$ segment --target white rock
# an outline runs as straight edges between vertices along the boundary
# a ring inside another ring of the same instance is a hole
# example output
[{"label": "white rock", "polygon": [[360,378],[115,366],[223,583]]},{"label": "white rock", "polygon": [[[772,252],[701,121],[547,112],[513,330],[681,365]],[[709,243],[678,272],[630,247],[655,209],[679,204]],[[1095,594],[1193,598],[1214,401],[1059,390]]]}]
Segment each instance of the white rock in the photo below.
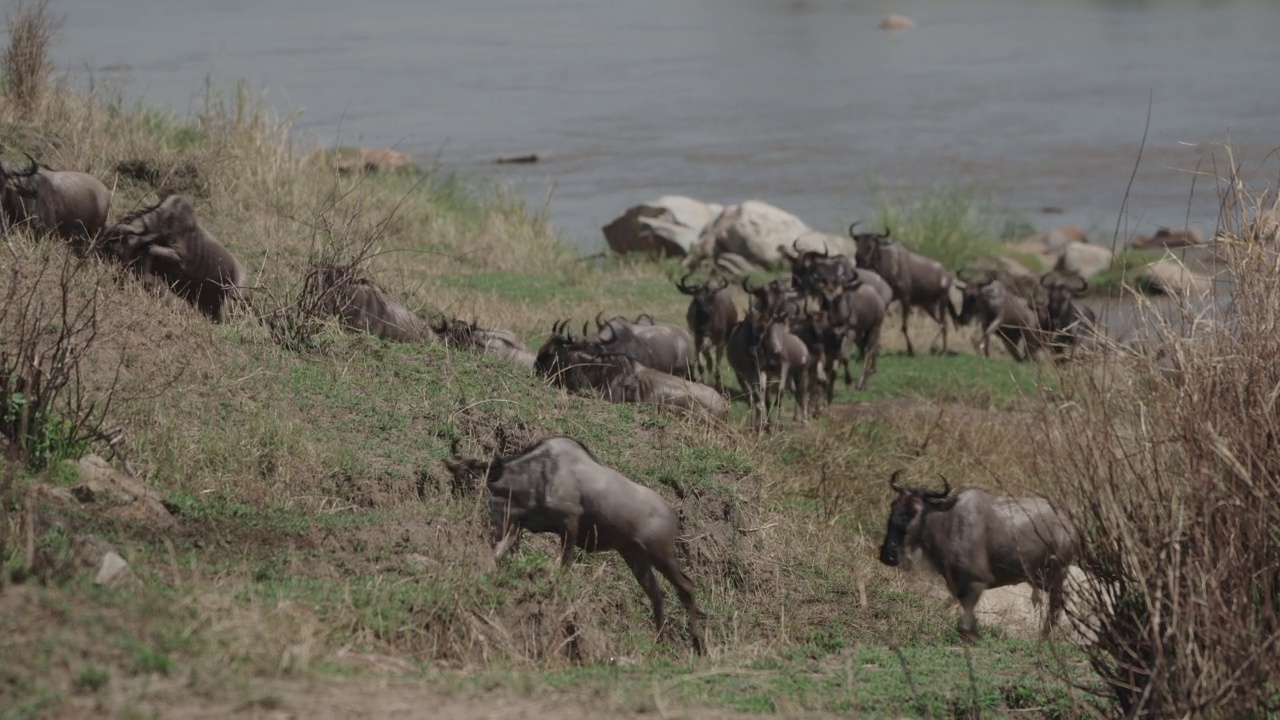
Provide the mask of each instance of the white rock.
[{"label": "white rock", "polygon": [[1192,271],[1169,256],[1150,264],[1143,268],[1140,275],[1147,283],[1151,290],[1168,295],[1180,296],[1189,295],[1194,297],[1206,294],[1212,290],[1212,280],[1208,277]]},{"label": "white rock", "polygon": [[121,578],[130,570],[128,564],[116,551],[112,550],[103,555],[99,568],[94,578],[94,583],[100,585],[109,585]]},{"label": "white rock", "polygon": [[690,254],[695,259],[706,257],[717,258],[726,252],[738,255],[753,266],[764,268],[777,268],[783,259],[778,246],[791,246],[794,241],[812,230],[797,217],[770,204],[756,200],[749,200],[740,204],[727,207],[702,233]]},{"label": "white rock", "polygon": [[683,196],[668,195],[630,208],[602,228],[607,243],[614,252],[620,254],[636,253],[655,254],[671,257],[682,257],[686,255],[704,227],[720,213],[722,207]]},{"label": "white rock", "polygon": [[1069,243],[1055,265],[1055,269],[1061,272],[1074,273],[1088,280],[1110,266],[1113,255],[1112,251],[1107,247],[1086,243]]}]

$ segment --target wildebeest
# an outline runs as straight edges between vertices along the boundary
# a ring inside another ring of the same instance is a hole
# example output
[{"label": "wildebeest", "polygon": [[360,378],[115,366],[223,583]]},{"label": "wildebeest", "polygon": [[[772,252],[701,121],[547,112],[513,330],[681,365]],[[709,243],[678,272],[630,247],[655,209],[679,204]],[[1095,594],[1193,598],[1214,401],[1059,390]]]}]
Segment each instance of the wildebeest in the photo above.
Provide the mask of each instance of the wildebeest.
[{"label": "wildebeest", "polygon": [[452,318],[442,317],[440,323],[432,327],[434,332],[447,343],[484,352],[526,368],[534,368],[536,359],[516,334],[508,330],[499,328],[480,328],[473,322],[468,322]]},{"label": "wildebeest", "polygon": [[457,458],[445,464],[458,484],[483,478],[489,494],[491,531],[496,563],[518,542],[522,531],[558,534],[562,541],[562,568],[573,564],[578,547],[587,552],[617,550],[651,601],[654,621],[660,632],[664,624],[664,596],[653,573],[654,568],[672,583],[689,616],[689,631],[695,652],[705,653],[700,611],[695,602],[693,583],[679,566],[675,547],[680,531],[678,514],[653,490],[600,463],[584,445],[568,437],[554,436],[540,441],[514,455],[483,460]]},{"label": "wildebeest", "polygon": [[171,194],[154,205],[125,216],[108,230],[102,249],[142,275],[158,278],[175,293],[216,321],[223,319],[229,304],[242,302],[241,290],[245,285],[245,272],[235,257],[198,222],[194,209],[186,196]]},{"label": "wildebeest", "polygon": [[[757,430],[768,430],[772,428],[770,404],[779,409],[789,382],[795,393],[798,415],[808,418],[808,394],[810,353],[804,342],[789,330],[788,321],[792,310],[784,300],[763,310],[752,308],[743,320],[736,324],[731,331],[727,350],[728,358],[742,388],[746,391],[754,409],[754,419]],[[771,391],[776,386],[778,392],[771,404]]]},{"label": "wildebeest", "polygon": [[[857,266],[877,273],[888,284],[901,307],[902,319],[901,327],[909,355],[914,355],[914,348],[908,332],[909,313],[913,307],[920,307],[939,325],[943,352],[947,350],[947,323],[953,309],[950,299],[950,292],[954,279],[941,263],[913,252],[901,245],[890,240],[891,232],[887,226],[883,234],[854,232],[855,223],[849,227],[849,234],[857,245],[856,256]],[[938,341],[936,335],[931,346]]]},{"label": "wildebeest", "polygon": [[790,262],[792,271],[792,287],[800,293],[817,296],[820,281],[833,279],[840,282],[851,277],[855,268],[854,261],[843,254],[831,255],[829,249],[825,245],[821,252],[813,250],[800,251],[796,239],[791,248],[779,244],[778,249],[783,258]]},{"label": "wildebeest", "polygon": [[572,392],[578,392],[585,389],[595,389],[594,380],[587,376],[588,368],[579,363],[575,351],[581,347],[587,333],[584,323],[583,338],[575,338],[568,328],[568,320],[554,322],[552,332],[536,352],[534,368],[538,374],[548,379],[554,386],[564,388]]},{"label": "wildebeest", "polygon": [[0,159],[0,230],[7,230],[8,226],[29,223],[38,231],[52,233],[64,239],[86,244],[97,236],[106,224],[111,196],[105,185],[91,174],[71,170],[55,171],[41,166],[29,155],[24,153],[29,161],[28,168],[17,168]]},{"label": "wildebeest", "polygon": [[952,316],[958,325],[964,325],[976,320],[980,324],[979,351],[989,358],[990,338],[993,332],[999,337],[1012,357],[1018,361],[1033,359],[1043,343],[1039,316],[1026,300],[1014,294],[995,275],[989,275],[980,283],[971,283],[959,286],[962,292],[961,310]]},{"label": "wildebeest", "polygon": [[717,283],[710,279],[702,284],[692,286],[685,283],[690,275],[685,275],[675,284],[681,293],[692,296],[685,316],[694,338],[694,353],[697,369],[704,380],[710,375],[714,378],[714,387],[723,392],[722,362],[730,331],[739,319],[738,310],[728,289],[728,281],[721,277]]},{"label": "wildebeest", "polygon": [[[641,315],[635,322],[619,316],[604,322],[602,312],[596,317],[597,331],[594,339],[600,342],[606,351],[619,353],[631,357],[647,367],[683,378],[693,378],[693,369],[696,362],[693,337],[684,328],[671,324],[654,322],[651,316]],[[643,318],[648,318],[648,323],[639,322]]]},{"label": "wildebeest", "polygon": [[598,344],[588,341],[570,351],[571,362],[583,370],[583,376],[589,384],[613,402],[653,404],[679,408],[693,414],[703,413],[717,420],[728,421],[729,404],[717,390],[701,383],[672,375],[646,367],[627,355],[602,351]]},{"label": "wildebeest", "polygon": [[1054,509],[1044,498],[997,496],[976,487],[951,495],[949,482],[941,492],[898,486],[898,470],[889,481],[895,493],[879,558],[884,565],[899,566],[903,550],[920,550],[932,569],[943,576],[951,593],[962,605],[959,631],[966,640],[976,640],[975,606],[984,590],[1028,582],[1034,587],[1033,603],[1039,604],[1041,590],[1049,593],[1049,605],[1042,631],[1047,636],[1065,604],[1065,580],[1080,548],[1080,536],[1068,518]]},{"label": "wildebeest", "polygon": [[303,295],[319,299],[313,311],[319,317],[338,317],[347,329],[357,332],[365,332],[383,339],[406,343],[431,342],[436,340],[436,336],[429,324],[402,304],[392,300],[381,287],[369,278],[356,274],[352,269],[324,266],[314,270],[309,276]]},{"label": "wildebeest", "polygon": [[1074,348],[1082,337],[1096,329],[1097,317],[1090,308],[1075,303],[1074,298],[1084,295],[1088,289],[1088,282],[1079,274],[1051,271],[1041,276],[1040,283],[1046,289],[1047,300],[1040,314],[1040,325],[1048,339],[1050,350],[1058,356]]},{"label": "wildebeest", "polygon": [[825,337],[826,342],[828,387],[828,402],[832,401],[834,390],[834,366],[837,362],[843,366],[845,385],[852,383],[849,367],[849,355],[846,341],[850,339],[858,349],[863,368],[858,385],[859,392],[865,390],[870,376],[875,373],[880,346],[880,337],[888,302],[875,285],[866,282],[862,279],[875,274],[856,268],[851,278],[842,284],[826,281],[821,286],[820,303],[830,322]]}]

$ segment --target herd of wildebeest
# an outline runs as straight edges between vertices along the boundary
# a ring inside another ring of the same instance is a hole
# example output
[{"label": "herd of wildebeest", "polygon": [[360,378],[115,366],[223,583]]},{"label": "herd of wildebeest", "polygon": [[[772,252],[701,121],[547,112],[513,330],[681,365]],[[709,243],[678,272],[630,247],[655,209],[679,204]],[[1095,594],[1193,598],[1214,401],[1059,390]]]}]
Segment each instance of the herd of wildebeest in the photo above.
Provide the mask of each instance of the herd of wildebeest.
[{"label": "herd of wildebeest", "polygon": [[[980,324],[980,350],[987,355],[993,333],[1020,362],[1046,348],[1060,357],[1097,326],[1092,312],[1073,301],[1086,286],[1082,278],[1052,272],[1042,276],[1043,299],[1021,298],[992,274],[965,284],[943,266],[892,241],[890,233],[857,233],[856,223],[848,229],[856,245],[855,257],[781,247],[791,264],[791,278],[756,286],[740,281],[750,300],[740,314],[726,278],[713,276],[696,285],[685,275],[675,286],[690,298],[685,327],[655,321],[651,316],[596,318],[593,332],[585,322],[578,337],[560,320],[537,352],[530,352],[515,333],[452,318],[426,322],[365,277],[329,265],[312,271],[303,292],[321,300],[308,306],[312,314],[337,316],[347,328],[402,342],[434,342],[489,353],[534,371],[558,387],[600,395],[609,401],[668,405],[720,423],[729,420],[729,401],[721,367],[725,357],[752,407],[755,429],[770,430],[788,390],[794,395],[797,417],[806,422],[820,403],[832,403],[837,368],[851,386],[850,359],[855,348],[862,364],[858,387],[863,390],[874,373],[887,308],[897,302],[908,354],[915,354],[906,323],[913,308],[921,309],[940,326],[932,344],[947,351],[947,325]],[[511,455],[463,459],[455,441],[447,468],[462,486],[486,485],[489,496],[495,562],[519,545],[521,531],[556,533],[563,541],[562,565],[571,565],[577,551],[618,551],[652,602],[655,624],[663,626],[663,596],[652,571],[669,578],[688,612],[690,634],[697,653],[705,647],[692,583],[677,563],[678,517],[660,495],[599,462],[580,442],[566,437],[549,437]],[[246,275],[240,262],[199,223],[190,199],[173,193],[108,225],[111,194],[99,179],[85,172],[49,170],[28,156],[25,167],[0,161],[0,231],[27,224],[35,233],[62,236],[78,252],[117,262],[165,302],[192,305],[216,322],[245,304]],[[879,560],[897,567],[905,549],[919,551],[961,604],[960,632],[968,640],[976,636],[975,605],[985,589],[1026,582],[1050,596],[1043,632],[1048,632],[1063,608],[1064,583],[1081,541],[1071,522],[1042,499],[997,496],[976,488],[955,493],[900,486],[897,473],[889,482],[895,493]]]}]

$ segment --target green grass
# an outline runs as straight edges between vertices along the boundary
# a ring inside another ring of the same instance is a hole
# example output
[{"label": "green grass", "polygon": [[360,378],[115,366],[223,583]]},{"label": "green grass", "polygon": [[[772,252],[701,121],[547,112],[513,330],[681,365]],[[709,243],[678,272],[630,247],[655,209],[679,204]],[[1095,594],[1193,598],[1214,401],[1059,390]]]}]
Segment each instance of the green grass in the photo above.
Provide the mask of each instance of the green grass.
[{"label": "green grass", "polygon": [[[898,398],[920,399],[945,404],[957,404],[982,408],[1009,409],[1022,405],[1025,399],[1037,397],[1039,384],[1055,382],[1037,365],[1032,363],[1019,363],[1002,356],[987,358],[968,353],[959,353],[947,356],[924,354],[912,357],[900,352],[883,352],[877,360],[877,372],[870,378],[866,392],[857,392],[856,385],[861,365],[855,359],[850,366],[855,385],[845,387],[842,376],[837,382],[836,402],[859,402]],[[952,335],[951,342],[958,345],[968,340]]]},{"label": "green grass", "polygon": [[1107,269],[1091,278],[1089,282],[1090,293],[1116,295],[1120,294],[1123,288],[1132,288],[1141,293],[1148,293],[1147,281],[1140,275],[1143,268],[1161,257],[1159,252],[1139,250],[1125,247],[1118,250]]},{"label": "green grass", "polygon": [[959,186],[945,186],[932,189],[920,196],[910,198],[894,197],[883,191],[877,192],[876,213],[879,226],[864,230],[880,232],[886,226],[891,229],[893,238],[910,249],[936,260],[949,269],[955,271],[982,257],[1001,252],[1001,224],[993,202],[982,194]]},{"label": "green grass", "polygon": [[810,642],[783,647],[745,663],[706,670],[667,660],[647,661],[636,666],[589,666],[531,676],[523,672],[493,673],[458,680],[465,688],[473,689],[550,687],[626,697],[625,706],[638,711],[654,711],[664,702],[721,708],[740,713],[785,715],[796,712],[819,712],[866,717],[954,717],[974,714],[1043,718],[1080,717],[1082,708],[1060,678],[1087,681],[1080,669],[1082,655],[1069,648],[1043,646],[1012,639],[988,636],[978,647],[934,646],[903,647],[900,655],[887,647],[843,643],[827,635]]}]

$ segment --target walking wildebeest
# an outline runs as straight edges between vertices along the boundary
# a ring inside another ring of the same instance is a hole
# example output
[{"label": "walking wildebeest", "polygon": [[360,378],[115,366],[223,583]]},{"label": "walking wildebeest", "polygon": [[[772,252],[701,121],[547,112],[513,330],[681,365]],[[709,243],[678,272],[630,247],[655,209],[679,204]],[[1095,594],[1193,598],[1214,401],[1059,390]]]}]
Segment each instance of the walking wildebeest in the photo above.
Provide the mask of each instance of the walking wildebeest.
[{"label": "walking wildebeest", "polygon": [[1051,351],[1055,356],[1059,356],[1075,347],[1083,336],[1096,330],[1098,318],[1090,308],[1075,303],[1073,299],[1084,295],[1088,289],[1088,282],[1079,274],[1051,271],[1041,276],[1040,283],[1046,289],[1047,299],[1039,319]]},{"label": "walking wildebeest", "polygon": [[903,550],[921,550],[930,567],[944,578],[951,593],[962,605],[959,631],[966,640],[976,640],[975,606],[984,590],[1028,582],[1033,586],[1033,604],[1039,605],[1041,590],[1049,593],[1049,604],[1041,634],[1047,636],[1065,605],[1065,580],[1080,548],[1080,537],[1070,520],[1042,498],[998,496],[974,487],[951,495],[949,482],[941,492],[898,486],[898,470],[889,481],[896,494],[890,509],[886,533],[880,552],[880,561],[889,566],[899,566]]},{"label": "walking wildebeest", "polygon": [[679,566],[675,546],[680,533],[678,514],[653,490],[600,463],[582,443],[567,437],[555,436],[540,441],[514,455],[487,460],[458,458],[455,443],[454,460],[444,463],[459,484],[484,478],[489,495],[491,528],[496,563],[517,543],[522,531],[558,534],[562,541],[562,569],[572,566],[578,547],[587,552],[617,550],[651,601],[655,624],[660,632],[664,624],[664,597],[652,570],[656,568],[674,587],[689,616],[689,630],[695,652],[705,653],[700,611],[695,602],[693,583]]},{"label": "walking wildebeest", "polygon": [[[899,302],[902,314],[901,329],[906,342],[908,355],[914,355],[914,348],[908,332],[908,322],[912,307],[920,307],[939,325],[943,352],[947,352],[947,322],[951,314],[950,292],[954,279],[941,263],[913,252],[890,239],[891,231],[887,226],[883,234],[854,232],[855,223],[848,228],[850,236],[857,245],[856,255],[857,267],[871,270],[881,276],[893,291],[893,298]],[[938,342],[936,335],[931,344],[931,348]]]},{"label": "walking wildebeest", "polygon": [[434,332],[447,343],[484,352],[523,367],[534,369],[535,357],[514,332],[499,328],[479,328],[475,323],[444,317],[439,324],[433,327]]},{"label": "walking wildebeest", "polygon": [[[603,346],[606,351],[628,355],[647,367],[680,377],[692,378],[696,362],[693,338],[686,329],[671,324],[654,322],[652,317],[643,314],[634,322],[622,317],[615,317],[606,322],[602,318],[604,313],[599,313],[596,318],[597,332],[595,337]],[[649,323],[641,323],[640,318],[648,318]]]},{"label": "walking wildebeest", "polygon": [[103,249],[143,276],[151,276],[161,281],[180,297],[216,321],[224,320],[228,304],[242,302],[241,290],[245,284],[245,272],[235,257],[198,222],[193,206],[185,196],[172,194],[153,205],[126,216],[109,230]]},{"label": "walking wildebeest", "polygon": [[832,402],[834,390],[834,366],[836,362],[842,365],[846,387],[852,383],[849,367],[849,355],[845,340],[851,338],[858,349],[863,368],[858,384],[858,391],[865,391],[870,376],[874,374],[880,349],[880,337],[888,302],[875,285],[866,282],[862,279],[876,274],[856,268],[850,279],[839,282],[837,278],[823,279],[820,285],[820,303],[829,320],[826,340],[828,388],[828,402]]},{"label": "walking wildebeest", "polygon": [[17,168],[0,159],[0,230],[7,230],[9,225],[29,223],[38,231],[55,234],[64,239],[88,245],[105,226],[111,197],[105,185],[93,175],[77,171],[54,171],[41,166],[28,154],[24,153],[29,162],[28,168]]},{"label": "walking wildebeest", "polygon": [[[754,409],[754,419],[757,430],[772,430],[770,405],[779,410],[789,382],[794,390],[797,403],[797,413],[808,419],[808,389],[810,354],[804,342],[789,330],[788,319],[799,317],[798,310],[791,307],[784,296],[780,296],[764,310],[753,308],[748,310],[746,317],[731,329],[727,350],[728,358],[742,388],[747,394]],[[770,403],[770,391],[776,384],[777,390],[776,400]],[[759,302],[766,296],[756,296]]]},{"label": "walking wildebeest", "polygon": [[1033,359],[1043,343],[1040,318],[1027,301],[1011,292],[995,275],[990,275],[982,282],[958,286],[962,291],[962,308],[957,314],[952,308],[953,318],[957,325],[965,325],[976,319],[980,325],[979,351],[989,358],[990,335],[994,332],[1001,340],[1012,357],[1017,361]]},{"label": "walking wildebeest", "polygon": [[738,310],[728,289],[728,281],[721,277],[717,285],[710,279],[700,285],[692,286],[686,284],[689,275],[685,275],[675,284],[681,293],[692,296],[685,317],[694,338],[694,354],[697,369],[704,380],[713,374],[715,388],[723,393],[722,361],[730,330],[739,320]]}]

